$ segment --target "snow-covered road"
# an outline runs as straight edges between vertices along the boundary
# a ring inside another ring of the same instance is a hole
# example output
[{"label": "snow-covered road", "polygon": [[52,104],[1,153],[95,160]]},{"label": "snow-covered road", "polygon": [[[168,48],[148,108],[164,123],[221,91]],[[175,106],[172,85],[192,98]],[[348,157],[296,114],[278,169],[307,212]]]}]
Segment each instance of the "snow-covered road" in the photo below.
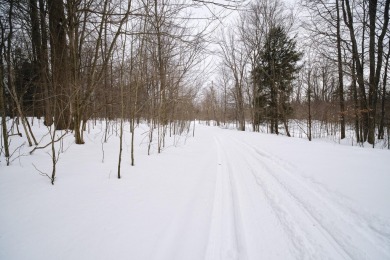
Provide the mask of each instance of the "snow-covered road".
[{"label": "snow-covered road", "polygon": [[360,212],[356,212],[342,197],[337,196],[320,184],[303,177],[299,167],[268,152],[266,147],[262,147],[239,138],[232,132],[224,131],[223,134],[216,135],[214,144],[218,157],[218,168],[211,229],[206,259],[390,259],[390,243],[388,230],[379,230],[374,226],[371,219],[364,218]]},{"label": "snow-covered road", "polygon": [[[145,144],[137,147],[136,168],[128,164],[129,148],[124,151],[123,179],[115,179],[117,156],[117,140],[112,140],[105,145],[105,159],[103,164],[99,131],[92,132],[86,145],[78,146],[72,145],[60,159],[56,185],[52,186],[34,170],[31,163],[50,170],[50,158],[44,152],[22,158],[20,164],[15,163],[10,167],[0,167],[0,259],[213,259],[390,259],[390,176],[389,151],[368,149],[255,133],[242,132],[197,125],[196,136],[187,140],[186,145],[168,148],[160,155],[146,156]],[[138,141],[142,143],[144,130],[138,129]]]}]

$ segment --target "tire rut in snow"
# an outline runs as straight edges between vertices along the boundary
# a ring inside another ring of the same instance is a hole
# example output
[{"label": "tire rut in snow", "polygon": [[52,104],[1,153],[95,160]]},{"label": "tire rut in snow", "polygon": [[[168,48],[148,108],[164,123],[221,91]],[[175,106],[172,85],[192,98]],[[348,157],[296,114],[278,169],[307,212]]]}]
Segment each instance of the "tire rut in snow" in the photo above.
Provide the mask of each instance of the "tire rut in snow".
[{"label": "tire rut in snow", "polygon": [[[330,257],[332,249],[344,258],[363,259],[374,256],[375,259],[388,259],[389,238],[374,232],[376,239],[372,239],[372,230],[369,226],[356,223],[356,216],[348,214],[348,209],[343,208],[329,200],[329,196],[324,196],[323,192],[313,189],[313,183],[306,183],[291,172],[292,166],[288,163],[253,146],[236,139],[237,149],[241,150],[240,154],[247,154],[242,158],[246,160],[255,179],[261,187],[271,206],[296,248],[304,248],[304,251],[298,250],[301,258],[326,258]],[[313,227],[309,227],[308,223],[313,223]],[[304,222],[301,218],[307,218]]]},{"label": "tire rut in snow", "polygon": [[221,142],[216,136],[214,142],[217,149],[217,159],[218,167],[216,179],[216,183],[213,208],[208,245],[206,252],[205,259],[247,259],[245,248],[245,240],[243,236],[243,231],[240,214],[240,208],[236,184],[227,155],[222,148]]},{"label": "tire rut in snow", "polygon": [[285,237],[283,231],[274,216],[271,209],[265,201],[263,194],[254,182],[250,172],[245,171],[246,163],[236,151],[236,148],[231,140],[224,139],[220,138],[215,138],[215,145],[217,149],[219,169],[217,173],[214,202],[209,240],[206,255],[206,259],[296,259],[290,251],[290,247],[286,246],[289,242]]}]

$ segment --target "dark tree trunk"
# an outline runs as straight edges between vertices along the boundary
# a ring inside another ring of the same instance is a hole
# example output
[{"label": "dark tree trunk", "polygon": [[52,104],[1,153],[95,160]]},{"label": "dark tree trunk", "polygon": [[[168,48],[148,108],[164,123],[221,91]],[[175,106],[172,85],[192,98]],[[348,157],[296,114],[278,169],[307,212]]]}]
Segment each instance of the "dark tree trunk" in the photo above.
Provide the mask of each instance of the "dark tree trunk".
[{"label": "dark tree trunk", "polygon": [[368,104],[368,136],[367,140],[369,144],[374,144],[375,138],[375,120],[376,110],[375,97],[377,94],[377,90],[375,82],[376,81],[375,76],[375,66],[376,62],[375,51],[376,37],[375,33],[376,27],[377,2],[377,0],[370,0],[369,3],[369,51],[369,81]]},{"label": "dark tree trunk", "polygon": [[35,93],[34,97],[37,95],[40,97],[38,99],[34,98],[33,104],[34,107],[38,107],[38,112],[33,111],[33,116],[40,116],[43,114],[41,110],[42,108],[42,102],[44,99],[40,76],[40,68],[41,46],[41,42],[40,27],[38,13],[38,8],[36,0],[30,0],[29,5],[31,25],[31,39],[32,53],[33,55],[32,60],[33,68],[33,72],[35,76],[32,83],[35,87]]},{"label": "dark tree trunk", "polygon": [[309,67],[308,78],[308,87],[307,91],[308,105],[308,140],[311,141],[312,139],[312,126],[311,105],[311,70]]},{"label": "dark tree trunk", "polygon": [[237,103],[238,108],[237,115],[238,113],[239,130],[241,131],[245,131],[245,117],[244,104],[244,100],[243,96],[241,83],[239,81],[237,76],[236,81],[237,99],[238,105]]},{"label": "dark tree trunk", "polygon": [[158,16],[158,7],[159,1],[155,0],[154,3],[155,21],[155,25],[157,41],[157,56],[158,68],[160,88],[160,102],[159,121],[163,126],[167,125],[168,121],[167,115],[166,92],[166,66],[164,56],[164,51],[162,39],[163,35],[161,31],[161,17]]},{"label": "dark tree trunk", "polygon": [[336,0],[337,20],[337,41],[338,63],[338,79],[339,87],[338,89],[339,95],[340,113],[341,139],[345,139],[345,111],[344,96],[343,75],[342,58],[341,47],[341,43],[340,22],[340,15],[339,0]]},{"label": "dark tree trunk", "polygon": [[[375,140],[375,133],[376,121],[375,123],[376,115],[376,111],[378,95],[380,76],[382,68],[383,57],[386,55],[383,52],[383,41],[386,34],[388,30],[389,20],[389,10],[390,0],[386,0],[384,11],[383,27],[382,28],[381,33],[378,38],[377,55],[377,60],[373,85],[374,89],[373,106],[373,121],[371,127],[371,133],[373,136],[373,140]],[[383,86],[383,100],[385,99],[386,79],[387,74],[388,58],[390,51],[387,55],[384,75]],[[382,104],[382,112],[384,118],[384,108]],[[375,45],[374,47],[374,54],[375,52]],[[375,18],[377,18],[376,16],[375,14]]]},{"label": "dark tree trunk", "polygon": [[387,78],[388,65],[390,53],[390,47],[389,49],[386,57],[386,61],[384,71],[383,80],[382,85],[383,83],[382,90],[381,110],[380,123],[379,128],[378,139],[383,139],[384,137],[384,129],[385,111],[386,92]]},{"label": "dark tree trunk", "polygon": [[52,83],[55,95],[56,103],[55,113],[54,117],[56,130],[62,130],[71,128],[70,106],[68,76],[69,72],[68,67],[68,58],[66,38],[66,24],[63,1],[61,0],[48,0],[49,18],[49,25],[51,48],[51,53]]},{"label": "dark tree trunk", "polygon": [[8,142],[8,133],[6,123],[6,116],[5,89],[3,80],[2,80],[4,75],[3,58],[3,52],[5,39],[4,34],[4,29],[3,25],[0,20],[1,33],[0,52],[0,103],[1,119],[2,131],[4,146],[5,157],[7,158],[10,156]]},{"label": "dark tree trunk", "polygon": [[355,117],[355,127],[356,141],[359,142],[363,142],[362,136],[360,130],[360,119],[361,117],[359,111],[358,91],[357,90],[356,80],[355,65],[353,60],[352,62],[351,70],[352,72],[352,81],[351,85],[353,96],[354,105]]},{"label": "dark tree trunk", "polygon": [[49,68],[48,63],[49,58],[48,51],[48,40],[46,20],[46,12],[44,2],[44,0],[39,0],[40,27],[41,31],[41,48],[39,60],[40,71],[40,75],[39,75],[43,92],[44,100],[44,123],[47,127],[53,124],[53,120],[52,103],[53,99],[51,95],[52,93],[50,86],[49,87],[48,80],[49,73],[48,68]]},{"label": "dark tree trunk", "polygon": [[72,98],[69,100],[72,107],[71,115],[72,113],[72,120],[75,139],[75,144],[84,144],[82,132],[82,128],[83,108],[81,100],[80,90],[79,61],[78,54],[79,46],[79,34],[82,32],[79,32],[79,25],[81,22],[77,15],[77,11],[79,7],[80,2],[76,1],[68,1],[66,7],[67,7],[68,23],[67,31],[68,39],[69,61],[69,87],[72,93]]}]

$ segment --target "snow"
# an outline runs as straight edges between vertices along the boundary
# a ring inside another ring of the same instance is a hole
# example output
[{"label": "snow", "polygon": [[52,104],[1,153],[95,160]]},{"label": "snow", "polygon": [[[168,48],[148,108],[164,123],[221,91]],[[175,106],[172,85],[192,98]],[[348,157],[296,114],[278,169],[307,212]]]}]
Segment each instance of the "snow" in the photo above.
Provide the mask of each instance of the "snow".
[{"label": "snow", "polygon": [[[71,133],[65,137],[63,143],[64,152],[60,155],[56,181],[54,186],[34,168],[33,163],[40,171],[50,173],[51,168],[50,147],[27,154],[32,149],[25,145],[13,155],[14,160],[10,166],[5,166],[5,159],[1,156],[0,179],[0,259],[390,259],[390,177],[389,150],[363,148],[259,133],[242,132],[197,124],[195,136],[169,137],[163,153],[157,155],[155,146],[151,155],[147,155],[147,125],[140,125],[135,132],[136,166],[130,166],[130,134],[126,131],[121,180],[116,178],[119,147],[119,140],[112,125],[108,142],[103,142],[104,124],[99,123],[95,126],[90,122],[85,145],[74,145]],[[33,129],[42,145],[48,142],[47,129],[35,123]],[[13,135],[11,144],[14,149],[24,142],[22,138]]]}]

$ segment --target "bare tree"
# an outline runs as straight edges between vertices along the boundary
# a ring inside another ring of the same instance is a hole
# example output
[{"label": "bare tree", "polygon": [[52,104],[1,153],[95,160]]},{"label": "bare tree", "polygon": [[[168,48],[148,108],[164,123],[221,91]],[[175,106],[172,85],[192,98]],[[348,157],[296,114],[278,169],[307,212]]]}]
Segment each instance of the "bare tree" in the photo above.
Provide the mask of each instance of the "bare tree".
[{"label": "bare tree", "polygon": [[[6,38],[6,45],[5,58],[7,65],[7,81],[8,85],[7,89],[15,105],[17,111],[21,119],[22,126],[23,126],[26,137],[30,146],[34,144],[37,145],[37,142],[32,131],[29,123],[25,116],[22,106],[22,98],[18,95],[15,84],[15,78],[14,63],[12,57],[13,50],[14,30],[14,16],[15,12],[14,7],[15,2],[11,1],[9,2],[8,15],[7,17],[8,21],[8,34]],[[4,37],[1,38],[4,40]]]},{"label": "bare tree", "polygon": [[345,139],[345,113],[344,96],[343,69],[343,62],[342,58],[341,41],[342,41],[341,36],[341,17],[340,12],[341,14],[339,0],[336,0],[336,14],[337,12],[336,20],[337,34],[336,32],[337,44],[337,52],[338,74],[338,80],[339,84],[338,88],[339,90],[340,114],[340,123],[341,139]]},{"label": "bare tree", "polygon": [[2,135],[2,139],[4,147],[4,154],[6,158],[10,157],[9,148],[8,138],[8,134],[6,122],[6,117],[5,88],[3,78],[4,73],[3,56],[3,51],[5,47],[5,37],[4,32],[5,30],[2,21],[0,20],[1,37],[0,48],[0,103],[1,115]]},{"label": "bare tree", "polygon": [[386,93],[387,81],[389,64],[390,48],[388,48],[388,52],[385,59],[386,60],[384,68],[384,71],[382,85],[381,112],[379,128],[378,135],[378,139],[384,139],[384,135],[385,119],[385,111],[386,97]]},{"label": "bare tree", "polygon": [[220,48],[220,54],[222,58],[222,65],[226,67],[230,72],[233,78],[234,86],[234,95],[236,103],[236,108],[238,125],[238,129],[245,132],[245,110],[244,87],[244,82],[248,58],[249,58],[243,47],[244,46],[240,46],[240,42],[236,35],[237,35],[233,30],[229,30],[227,33],[223,31],[221,33],[221,40],[219,44]]},{"label": "bare tree", "polygon": [[[343,9],[343,15],[344,21],[349,31],[350,37],[352,44],[352,52],[356,70],[357,81],[359,86],[362,106],[365,110],[363,114],[363,140],[368,142],[373,145],[375,144],[375,125],[378,87],[381,73],[382,73],[383,55],[383,43],[385,35],[388,30],[389,14],[389,9],[390,1],[386,0],[382,5],[378,6],[378,1],[368,1],[369,33],[369,42],[368,46],[369,62],[369,74],[368,78],[369,83],[368,98],[366,95],[365,86],[364,59],[365,57],[364,52],[359,53],[358,48],[358,44],[356,34],[356,22],[354,18],[353,11],[354,6],[352,6],[350,0],[345,0],[342,5]],[[377,21],[381,8],[383,8],[383,22],[381,28],[377,28]],[[364,48],[363,43],[361,48]]]},{"label": "bare tree", "polygon": [[67,26],[63,1],[61,0],[47,0],[49,19],[50,45],[51,55],[51,82],[55,96],[56,103],[59,108],[54,110],[58,113],[54,115],[54,122],[57,130],[68,129],[71,127],[70,96],[71,94],[68,80],[69,78],[69,55],[67,47],[67,41],[66,34]]}]

